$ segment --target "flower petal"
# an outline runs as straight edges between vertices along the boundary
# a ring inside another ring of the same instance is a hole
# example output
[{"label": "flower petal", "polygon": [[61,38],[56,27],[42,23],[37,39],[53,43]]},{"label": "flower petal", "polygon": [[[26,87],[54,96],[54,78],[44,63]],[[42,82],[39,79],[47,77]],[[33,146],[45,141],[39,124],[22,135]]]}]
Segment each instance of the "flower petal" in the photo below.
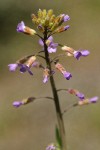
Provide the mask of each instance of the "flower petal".
[{"label": "flower petal", "polygon": [[64,23],[65,22],[71,19],[70,18],[68,15],[65,15],[63,19]]},{"label": "flower petal", "polygon": [[70,73],[66,71],[63,72],[64,77],[68,80],[72,77],[71,73]]},{"label": "flower petal", "polygon": [[27,66],[23,64],[19,64],[20,68],[20,72],[22,73],[26,73],[24,72],[28,71],[30,75],[34,75],[33,74],[28,66]]},{"label": "flower petal", "polygon": [[80,51],[74,51],[74,56],[78,61],[82,55]]},{"label": "flower petal", "polygon": [[96,103],[98,99],[98,97],[96,96],[91,98],[88,100],[92,103]]},{"label": "flower petal", "polygon": [[57,49],[57,48],[48,47],[48,52],[51,53],[55,53]]},{"label": "flower petal", "polygon": [[80,99],[83,100],[85,98],[83,93],[77,92],[76,96]]},{"label": "flower petal", "polygon": [[48,77],[46,75],[43,80],[43,83],[47,83],[48,81]]},{"label": "flower petal", "polygon": [[20,21],[22,22],[18,24],[17,27],[17,32],[24,32],[25,28],[25,25],[23,21]]},{"label": "flower petal", "polygon": [[82,56],[87,56],[91,53],[87,50],[82,50],[81,52]]},{"label": "flower petal", "polygon": [[13,106],[17,108],[21,106],[22,104],[23,103],[19,101],[15,101],[14,103],[13,101]]},{"label": "flower petal", "polygon": [[51,36],[47,39],[50,40],[52,43],[53,39],[53,36]]},{"label": "flower petal", "polygon": [[69,29],[70,26],[68,25],[64,27],[64,31],[67,31],[65,30]]},{"label": "flower petal", "polygon": [[42,40],[43,39],[39,39],[39,44],[42,46],[44,46],[44,44]]},{"label": "flower petal", "polygon": [[13,72],[17,69],[18,65],[19,64],[9,64],[8,66],[10,71]]},{"label": "flower petal", "polygon": [[52,144],[50,145],[45,149],[48,150],[56,150],[56,147]]}]

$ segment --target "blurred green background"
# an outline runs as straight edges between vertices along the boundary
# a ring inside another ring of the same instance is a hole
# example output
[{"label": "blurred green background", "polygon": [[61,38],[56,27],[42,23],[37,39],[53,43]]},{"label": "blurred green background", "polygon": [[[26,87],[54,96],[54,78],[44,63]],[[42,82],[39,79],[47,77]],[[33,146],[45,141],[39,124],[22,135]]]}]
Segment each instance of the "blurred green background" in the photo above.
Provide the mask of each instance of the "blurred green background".
[{"label": "blurred green background", "polygon": [[[23,20],[28,26],[33,27],[30,16],[32,13],[36,13],[39,8],[53,9],[56,15],[63,13],[68,14],[71,19],[68,23],[71,26],[69,30],[63,33],[54,36],[56,42],[62,43],[72,47],[76,49],[76,50],[81,48],[90,50],[91,54],[86,58],[81,58],[80,62],[72,58],[67,58],[61,59],[65,67],[72,73],[73,77],[70,81],[66,81],[61,74],[55,74],[56,84],[58,88],[75,88],[79,90],[87,95],[87,97],[92,97],[96,95],[100,96],[100,28],[100,0],[35,0],[37,1],[31,0],[4,0],[0,2],[0,69],[0,150],[44,150],[47,145],[55,140],[54,129],[55,131],[56,117],[55,110],[53,102],[49,100],[39,100],[24,107],[24,106],[18,109],[13,108],[12,103],[14,100],[18,100],[30,96],[48,96],[52,95],[50,86],[48,81],[48,83],[44,85],[42,82],[42,70],[34,70],[34,75],[32,78],[28,73],[22,74],[16,72],[12,73],[8,71],[7,65],[10,63],[14,63],[15,61],[23,56],[34,53],[41,48],[38,44],[38,38],[34,36],[33,38],[26,35],[20,34],[16,32],[16,27],[19,22]],[[67,138],[68,150],[100,150],[100,104],[99,102],[95,105],[91,105],[82,107],[78,107],[71,110],[66,114],[64,116],[65,125]],[[77,99],[71,95],[66,94],[66,92],[61,92],[63,93],[59,93],[62,110],[66,108],[69,105],[75,102]]]}]

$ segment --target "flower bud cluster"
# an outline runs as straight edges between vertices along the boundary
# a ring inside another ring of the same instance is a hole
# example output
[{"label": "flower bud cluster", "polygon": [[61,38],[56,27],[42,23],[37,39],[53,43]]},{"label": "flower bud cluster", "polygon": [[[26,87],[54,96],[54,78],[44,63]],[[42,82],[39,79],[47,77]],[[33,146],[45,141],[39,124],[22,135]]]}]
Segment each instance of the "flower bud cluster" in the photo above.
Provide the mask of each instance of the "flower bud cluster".
[{"label": "flower bud cluster", "polygon": [[57,33],[62,32],[68,29],[69,27],[69,25],[65,26],[61,26],[62,24],[63,23],[71,19],[70,18],[69,16],[64,14],[60,14],[60,15],[56,17],[53,13],[53,10],[51,9],[47,11],[44,9],[43,10],[39,9],[37,17],[35,14],[33,14],[31,15],[33,23],[36,24],[39,31],[43,32],[45,31],[45,27],[49,32],[51,32],[55,31]]}]

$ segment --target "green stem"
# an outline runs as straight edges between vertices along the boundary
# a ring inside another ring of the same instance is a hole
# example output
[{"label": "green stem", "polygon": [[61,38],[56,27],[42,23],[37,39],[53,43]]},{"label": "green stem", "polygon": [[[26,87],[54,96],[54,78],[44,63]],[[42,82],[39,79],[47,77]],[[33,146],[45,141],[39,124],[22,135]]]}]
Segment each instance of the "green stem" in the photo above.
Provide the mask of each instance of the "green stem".
[{"label": "green stem", "polygon": [[[55,82],[53,76],[50,76],[50,79],[51,87],[54,99],[54,102],[56,110],[57,117],[58,125],[59,130],[62,144],[62,146],[61,150],[67,150],[66,144],[65,131],[63,119],[60,106],[59,99],[56,88]],[[45,30],[44,35],[44,47],[45,55],[46,63],[47,65],[50,70],[50,73],[52,71],[51,62],[50,61],[49,54],[47,50],[47,44],[46,46],[45,42],[47,39],[47,30]]]}]

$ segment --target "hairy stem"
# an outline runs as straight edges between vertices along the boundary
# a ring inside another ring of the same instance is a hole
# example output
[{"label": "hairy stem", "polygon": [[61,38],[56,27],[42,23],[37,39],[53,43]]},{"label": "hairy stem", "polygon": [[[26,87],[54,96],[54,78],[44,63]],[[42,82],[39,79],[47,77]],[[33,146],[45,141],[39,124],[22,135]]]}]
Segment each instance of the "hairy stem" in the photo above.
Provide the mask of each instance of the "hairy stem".
[{"label": "hairy stem", "polygon": [[[50,79],[51,87],[53,95],[55,107],[57,116],[58,126],[60,134],[62,145],[62,146],[61,150],[67,150],[66,144],[65,131],[63,119],[60,106],[59,99],[56,88],[55,81],[53,77],[54,76],[50,76]],[[44,35],[44,49],[45,53],[46,63],[49,69],[50,69],[50,73],[52,71],[51,62],[50,61],[49,54],[47,50],[47,44],[46,46],[45,42],[47,39],[47,30],[45,30]]]}]

